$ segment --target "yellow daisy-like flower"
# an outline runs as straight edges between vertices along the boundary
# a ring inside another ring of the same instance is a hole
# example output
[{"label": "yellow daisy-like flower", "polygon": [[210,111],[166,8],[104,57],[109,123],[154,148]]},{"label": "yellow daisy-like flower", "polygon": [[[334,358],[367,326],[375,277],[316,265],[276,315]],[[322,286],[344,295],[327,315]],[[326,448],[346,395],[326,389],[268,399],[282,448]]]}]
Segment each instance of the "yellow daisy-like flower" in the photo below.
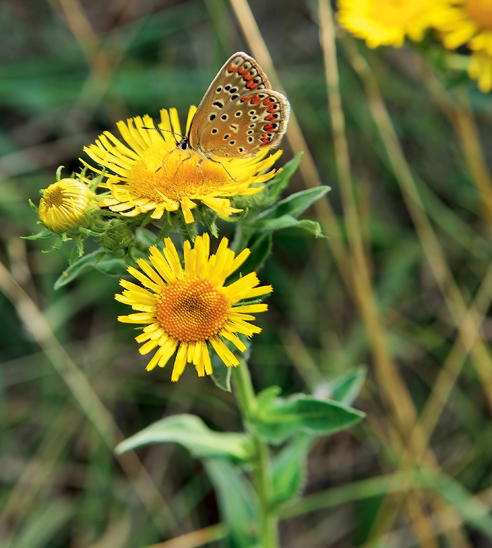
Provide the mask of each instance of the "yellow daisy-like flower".
[{"label": "yellow daisy-like flower", "polygon": [[454,49],[465,44],[473,51],[468,71],[471,77],[478,80],[478,86],[483,93],[492,90],[492,0],[447,0],[436,12],[435,17],[437,29],[441,31],[443,44],[449,49]]},{"label": "yellow daisy-like flower", "polygon": [[271,286],[258,286],[259,280],[255,272],[249,273],[227,286],[225,280],[242,265],[251,252],[247,248],[236,257],[234,252],[228,248],[228,240],[223,238],[216,253],[210,256],[210,241],[208,233],[196,238],[194,248],[186,241],[184,245],[184,269],[175,247],[169,238],[165,239],[165,247],[162,253],[155,246],[150,249],[150,265],[142,259],[138,261],[139,270],[129,266],[128,272],[141,283],[143,288],[125,279],[119,282],[125,290],[114,297],[119,301],[129,305],[138,312],[127,316],[120,316],[118,320],[126,323],[147,324],[136,340],[144,345],[139,350],[144,355],[158,348],[147,366],[147,370],[165,366],[177,350],[171,381],[178,381],[187,363],[193,363],[199,376],[213,374],[209,350],[210,344],[227,367],[239,365],[238,359],[225,344],[223,339],[231,342],[243,353],[247,348],[237,335],[242,334],[250,337],[262,330],[248,322],[256,319],[250,314],[267,311],[267,304],[236,304],[240,301],[268,294],[273,290]]},{"label": "yellow daisy-like flower", "polygon": [[365,40],[368,48],[375,48],[382,45],[386,46],[401,47],[406,35],[416,42],[422,40],[425,30],[431,26],[434,7],[440,1],[431,2],[427,0],[338,0],[338,10],[337,17],[340,25],[357,37]]},{"label": "yellow daisy-like flower", "polygon": [[76,228],[84,223],[88,211],[95,200],[95,196],[88,186],[81,182],[75,179],[65,178],[51,185],[46,189],[42,191],[42,196],[39,206],[39,218],[43,225],[54,233],[61,234]]},{"label": "yellow daisy-like flower", "polygon": [[[176,109],[161,109],[161,121],[157,127],[149,116],[138,117],[116,124],[127,145],[108,132],[103,133],[94,144],[84,149],[93,160],[114,174],[105,184],[111,191],[111,197],[102,199],[99,204],[125,216],[135,216],[151,211],[152,219],[160,219],[166,211],[176,211],[181,208],[186,222],[190,223],[194,221],[192,210],[200,202],[224,218],[243,210],[232,208],[230,198],[236,196],[247,196],[255,194],[264,188],[258,185],[271,179],[278,173],[274,169],[265,173],[283,152],[279,151],[267,158],[268,150],[263,151],[253,158],[241,158],[202,160],[194,151],[177,149],[175,135],[181,135],[179,120]],[[188,116],[187,131],[196,111],[196,107],[191,107]]]}]

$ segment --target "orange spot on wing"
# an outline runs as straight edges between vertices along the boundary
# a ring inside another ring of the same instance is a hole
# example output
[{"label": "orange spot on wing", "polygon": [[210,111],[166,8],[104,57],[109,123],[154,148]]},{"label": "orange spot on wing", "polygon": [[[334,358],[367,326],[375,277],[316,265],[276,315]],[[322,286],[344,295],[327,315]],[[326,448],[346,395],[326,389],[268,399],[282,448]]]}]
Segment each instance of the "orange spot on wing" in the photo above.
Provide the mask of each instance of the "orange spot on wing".
[{"label": "orange spot on wing", "polygon": [[255,105],[260,103],[261,102],[261,98],[260,100],[259,96],[255,95],[251,100],[251,103]]},{"label": "orange spot on wing", "polygon": [[265,117],[265,120],[273,122],[275,119],[273,115],[274,114],[269,114],[269,115]]},{"label": "orange spot on wing", "polygon": [[274,131],[274,129],[273,125],[269,124],[268,124],[264,126],[263,129],[268,132]]},{"label": "orange spot on wing", "polygon": [[269,144],[270,140],[266,135],[263,135],[260,139],[264,145],[265,145]]},{"label": "orange spot on wing", "polygon": [[237,70],[231,63],[228,68],[228,72],[231,73],[235,72]]},{"label": "orange spot on wing", "polygon": [[250,89],[254,89],[259,85],[252,81],[249,81],[246,86],[246,87]]}]

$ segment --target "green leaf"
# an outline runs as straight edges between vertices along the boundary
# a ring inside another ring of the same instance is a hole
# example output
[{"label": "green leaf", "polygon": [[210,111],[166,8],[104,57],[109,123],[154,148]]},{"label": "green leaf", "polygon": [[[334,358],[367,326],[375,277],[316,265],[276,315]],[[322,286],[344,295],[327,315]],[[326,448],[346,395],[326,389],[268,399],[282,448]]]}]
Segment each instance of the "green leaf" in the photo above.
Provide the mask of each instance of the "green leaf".
[{"label": "green leaf", "polygon": [[148,229],[142,228],[137,228],[135,231],[135,239],[144,246],[148,249],[152,246],[156,244],[156,235]]},{"label": "green leaf", "polygon": [[115,449],[117,455],[142,446],[156,443],[171,442],[177,443],[185,447],[196,457],[222,457],[242,462],[248,461],[252,454],[252,447],[248,435],[237,433],[223,433],[210,430],[200,418],[193,415],[185,414],[165,418],[154,423],[119,444]]},{"label": "green leaf", "polygon": [[256,230],[264,232],[268,231],[272,232],[289,228],[297,228],[306,230],[318,237],[324,236],[323,235],[321,228],[318,222],[305,219],[303,220],[298,220],[294,217],[290,215],[284,215],[278,218],[255,221],[249,225]]},{"label": "green leaf", "polygon": [[328,383],[328,388],[331,399],[341,402],[347,405],[351,405],[358,395],[365,381],[367,370],[366,366],[359,366],[349,370],[347,373],[336,379]]},{"label": "green leaf", "polygon": [[272,472],[273,491],[276,504],[281,504],[291,499],[299,493],[305,483],[306,471],[306,460],[309,449],[313,440],[313,436],[306,433],[300,433],[293,438],[276,456],[273,461]]},{"label": "green leaf", "polygon": [[230,392],[231,390],[231,368],[226,366],[222,360],[214,353],[213,353],[211,357],[213,372],[211,377],[216,386],[222,390]]},{"label": "green leaf", "polygon": [[281,193],[287,186],[291,177],[297,169],[303,154],[303,152],[299,152],[296,156],[285,165],[280,173],[274,178],[272,182],[268,184],[268,194],[264,204],[267,205],[273,204],[278,198]]},{"label": "green leaf", "polygon": [[252,224],[255,225],[259,220],[274,219],[287,215],[296,218],[315,202],[324,196],[328,192],[331,190],[329,186],[322,186],[310,189],[295,193],[282,200],[256,217]]},{"label": "green leaf", "polygon": [[262,234],[255,235],[248,246],[251,252],[251,253],[241,268],[241,272],[256,272],[261,269],[271,252],[272,244],[272,237],[270,232],[266,232]]},{"label": "green leaf", "polygon": [[80,258],[67,268],[58,279],[53,288],[58,289],[69,283],[88,271],[95,269],[105,274],[113,276],[121,276],[125,274],[127,266],[122,252],[114,253],[107,253],[97,250]]},{"label": "green leaf", "polygon": [[256,497],[251,485],[245,476],[235,467],[223,459],[206,459],[203,465],[216,491],[220,512],[227,529],[229,544],[229,548],[257,548],[257,537],[258,511],[256,503]]},{"label": "green leaf", "polygon": [[272,398],[269,392],[269,399],[259,398],[257,408],[250,418],[253,426],[259,434],[273,443],[279,443],[292,436],[302,432],[320,435],[328,435],[350,426],[360,421],[365,415],[361,412],[333,400],[321,400],[314,397],[301,394],[294,395],[287,399],[281,398]]}]

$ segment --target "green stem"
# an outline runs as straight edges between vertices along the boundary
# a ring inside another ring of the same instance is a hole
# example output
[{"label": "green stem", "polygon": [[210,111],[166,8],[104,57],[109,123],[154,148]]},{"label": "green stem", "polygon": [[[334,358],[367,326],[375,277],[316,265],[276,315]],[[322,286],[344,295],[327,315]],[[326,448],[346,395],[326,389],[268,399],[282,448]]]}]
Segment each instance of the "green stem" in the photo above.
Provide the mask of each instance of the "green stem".
[{"label": "green stem", "polygon": [[[258,498],[260,526],[260,548],[279,548],[277,515],[272,510],[271,504],[272,496],[272,490],[270,464],[270,455],[268,445],[255,434],[250,432],[255,449],[256,459],[253,475],[254,486]],[[256,398],[248,368],[245,362],[241,361],[240,365],[233,370],[234,389],[245,426],[248,427],[248,420],[256,405]]]}]

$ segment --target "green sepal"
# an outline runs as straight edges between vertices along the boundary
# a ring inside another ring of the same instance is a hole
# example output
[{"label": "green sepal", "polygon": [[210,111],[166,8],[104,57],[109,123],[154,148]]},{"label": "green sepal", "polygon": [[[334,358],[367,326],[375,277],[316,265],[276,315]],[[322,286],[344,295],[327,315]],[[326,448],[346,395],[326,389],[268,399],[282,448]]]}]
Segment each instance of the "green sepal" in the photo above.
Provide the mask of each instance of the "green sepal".
[{"label": "green sepal", "polygon": [[256,408],[249,418],[252,425],[258,434],[272,443],[280,443],[292,436],[302,432],[318,435],[328,435],[349,427],[361,420],[366,414],[333,400],[324,400],[302,394],[296,394],[286,398],[276,397],[280,390],[278,387],[271,387],[259,394]]},{"label": "green sepal", "polygon": [[55,236],[57,236],[56,235],[44,227],[41,231],[36,234],[30,235],[31,236],[26,236],[20,237],[23,239],[28,240],[49,239]]},{"label": "green sepal", "polygon": [[65,270],[55,283],[54,288],[58,289],[71,282],[81,275],[91,270],[95,269],[107,275],[116,276],[121,276],[125,274],[127,267],[123,251],[115,253],[106,253],[101,250],[97,250],[78,259]]},{"label": "green sepal", "polygon": [[[81,237],[73,238],[74,244],[69,257],[69,266],[73,265],[74,263],[84,255],[84,249],[82,239]],[[63,237],[65,235],[62,235],[62,239]]]},{"label": "green sepal", "polygon": [[258,544],[258,527],[259,519],[256,495],[249,480],[239,469],[223,459],[205,459],[204,467],[214,487],[216,494],[221,516],[227,530],[228,548],[261,548]]},{"label": "green sepal", "polygon": [[167,442],[178,443],[190,451],[193,456],[200,458],[214,458],[221,457],[241,464],[250,462],[253,457],[253,446],[248,435],[241,433],[230,433],[216,432],[209,429],[199,417],[189,414],[183,414],[165,418],[150,425],[117,445],[114,452],[121,454],[145,445]]},{"label": "green sepal", "polygon": [[28,202],[31,208],[36,214],[36,216],[39,216],[39,207],[34,204],[30,198],[28,201]]}]

